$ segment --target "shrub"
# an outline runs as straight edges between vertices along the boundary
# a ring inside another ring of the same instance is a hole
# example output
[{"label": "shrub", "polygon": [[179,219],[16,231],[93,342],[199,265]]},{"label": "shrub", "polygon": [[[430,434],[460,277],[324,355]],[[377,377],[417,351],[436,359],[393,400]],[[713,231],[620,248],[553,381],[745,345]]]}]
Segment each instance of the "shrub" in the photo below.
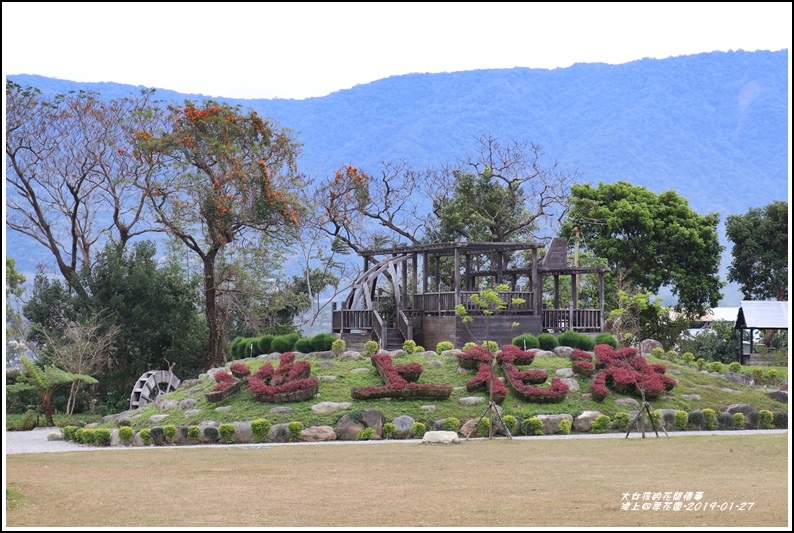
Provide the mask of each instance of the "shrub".
[{"label": "shrub", "polygon": [[174,424],[169,424],[164,427],[164,432],[166,440],[169,444],[174,444],[174,440],[178,430],[177,426]]},{"label": "shrub", "polygon": [[311,343],[312,351],[318,352],[331,350],[332,343],[338,338],[334,334],[330,333],[319,333],[311,338]]},{"label": "shrub", "polygon": [[201,434],[201,430],[199,426],[195,425],[190,425],[187,430],[187,436],[190,441],[195,442],[199,441]]},{"label": "shrub", "polygon": [[11,429],[21,431],[28,431],[34,429],[37,425],[37,414],[35,410],[31,409],[27,409],[20,419],[14,424],[9,428]]},{"label": "shrub", "polygon": [[378,343],[373,340],[368,340],[364,345],[364,351],[363,355],[366,357],[370,357],[378,351],[379,347]]},{"label": "shrub", "polygon": [[578,347],[579,338],[579,334],[574,331],[571,330],[564,332],[557,337],[558,345],[563,346],[574,348]]},{"label": "shrub", "polygon": [[579,340],[577,344],[577,348],[587,351],[593,351],[595,344],[596,344],[594,338],[588,335],[579,333]]},{"label": "shrub", "polygon": [[476,343],[472,342],[466,342],[463,347],[463,351],[465,351],[472,347],[476,345]]},{"label": "shrub", "polygon": [[209,426],[210,427],[205,427],[203,432],[205,440],[210,443],[214,443],[219,441],[220,437],[219,429],[215,427]]},{"label": "shrub", "polygon": [[155,426],[150,429],[150,434],[152,441],[153,445],[158,446],[165,444],[166,441],[164,428],[161,426]]},{"label": "shrub", "polygon": [[755,368],[752,370],[752,374],[753,380],[755,385],[759,385],[762,383],[763,379],[763,369],[759,368]]},{"label": "shrub", "polygon": [[415,353],[419,353],[424,352],[426,351],[424,347],[420,345],[417,345],[414,351]]},{"label": "shrub", "polygon": [[[691,352],[685,352],[682,357],[685,365],[690,366],[695,360],[695,355]],[[705,364],[705,359],[701,358],[698,361],[698,369],[702,369]],[[703,361],[701,365],[701,360]]]},{"label": "shrub", "polygon": [[475,430],[478,436],[483,437],[490,435],[490,423],[489,419],[485,417],[481,417],[478,421],[475,427]]},{"label": "shrub", "polygon": [[549,351],[553,351],[558,345],[557,338],[553,334],[547,333],[543,333],[538,336],[539,348],[543,350]]},{"label": "shrub", "polygon": [[253,442],[257,443],[261,443],[266,441],[269,432],[272,426],[271,422],[268,420],[263,418],[252,420],[252,436]]},{"label": "shrub", "polygon": [[298,421],[294,421],[289,423],[288,422],[289,440],[291,442],[300,442],[300,436],[301,432],[304,428],[303,423]]},{"label": "shrub", "polygon": [[659,347],[654,347],[651,351],[651,356],[655,358],[664,359],[665,357],[665,353],[663,349]]},{"label": "shrub", "polygon": [[624,411],[622,411],[615,414],[614,419],[615,426],[620,432],[628,431],[629,427],[631,423],[631,417],[629,413]]},{"label": "shrub", "polygon": [[144,446],[148,446],[151,445],[151,439],[150,430],[146,428],[140,430],[139,435]]},{"label": "shrub", "polygon": [[528,350],[540,348],[540,342],[538,338],[534,335],[530,333],[526,333],[516,337],[512,339],[512,344],[524,350]]},{"label": "shrub", "polygon": [[337,339],[332,343],[331,350],[335,355],[340,356],[345,352],[346,348],[346,342],[341,339]]},{"label": "shrub", "polygon": [[596,335],[594,341],[595,345],[601,344],[605,344],[610,345],[613,349],[617,349],[617,340],[612,334],[608,333],[601,333]]},{"label": "shrub", "polygon": [[126,446],[130,445],[134,436],[134,430],[129,426],[124,426],[118,429],[118,434],[120,439],[122,443]]},{"label": "shrub", "polygon": [[499,350],[499,346],[497,342],[488,340],[483,342],[483,347],[487,350],[493,354],[494,354]]},{"label": "shrub", "polygon": [[69,441],[75,441],[75,433],[79,427],[70,425],[68,426],[64,426],[61,430],[64,437],[64,440]]},{"label": "shrub", "polygon": [[723,367],[723,363],[719,361],[714,361],[709,364],[709,369],[711,372],[715,372],[719,373],[721,372]]},{"label": "shrub", "polygon": [[220,436],[220,441],[225,444],[232,444],[234,441],[234,437],[236,429],[235,425],[232,423],[223,423],[218,427],[218,431]]},{"label": "shrub", "polygon": [[109,446],[111,441],[111,434],[109,429],[103,428],[96,428],[94,435],[94,441],[96,445],[101,446]]},{"label": "shrub", "polygon": [[301,338],[296,341],[294,346],[294,350],[301,353],[307,354],[313,351],[313,344],[312,339],[308,338]]},{"label": "shrub", "polygon": [[290,334],[291,335],[280,335],[273,337],[271,344],[271,350],[274,352],[284,353],[292,351],[294,346],[298,339],[294,335]]},{"label": "shrub", "polygon": [[761,429],[771,429],[774,427],[773,420],[773,413],[768,410],[760,410],[759,413],[759,425]]},{"label": "shrub", "polygon": [[671,430],[675,427],[676,419],[676,415],[673,413],[665,413],[662,418],[663,420],[665,429],[671,429]]},{"label": "shrub", "polygon": [[769,369],[766,375],[767,380],[771,384],[776,384],[778,380],[779,375],[777,369],[771,368],[773,369]]},{"label": "shrub", "polygon": [[733,429],[743,429],[745,424],[745,418],[743,413],[737,412],[732,415]]},{"label": "shrub", "polygon": [[505,425],[510,434],[515,434],[518,429],[518,421],[515,416],[511,415],[507,415],[503,417],[503,419]]},{"label": "shrub", "polygon": [[543,421],[537,417],[532,417],[526,420],[525,419],[523,430],[524,434],[530,436],[534,436],[543,435],[544,429]]},{"label": "shrub", "polygon": [[666,356],[668,360],[672,362],[676,361],[678,357],[678,353],[674,350],[670,350],[666,352]]},{"label": "shrub", "polygon": [[717,427],[717,416],[715,411],[711,409],[707,408],[700,411],[703,416],[703,427],[707,430],[715,430]]},{"label": "shrub", "polygon": [[[704,370],[706,362],[707,361],[703,358],[698,358],[696,362],[697,368],[699,370]],[[686,352],[684,355],[685,357],[685,362],[686,360],[686,354],[687,356]]]},{"label": "shrub", "polygon": [[271,335],[263,335],[257,339],[253,339],[256,345],[255,348],[260,352],[256,355],[263,354],[267,354],[272,352],[272,342],[275,336]]},{"label": "shrub", "polygon": [[572,421],[568,419],[564,419],[560,421],[560,431],[562,434],[567,435],[571,433],[572,425]]},{"label": "shrub", "polygon": [[788,417],[786,413],[775,412],[774,417],[774,427],[781,429],[788,429]]},{"label": "shrub", "polygon": [[356,440],[370,440],[376,434],[375,429],[371,427],[368,427],[358,432],[356,436]]},{"label": "shrub", "polygon": [[701,410],[692,410],[688,415],[688,426],[694,429],[699,430],[703,428],[704,424],[704,416]]},{"label": "shrub", "polygon": [[389,422],[383,425],[382,430],[382,437],[385,439],[392,439],[396,432],[396,424]]},{"label": "shrub", "polygon": [[412,433],[413,437],[419,439],[423,438],[427,430],[425,424],[418,422],[414,422],[412,429]]},{"label": "shrub", "polygon": [[453,343],[449,341],[442,341],[437,344],[436,351],[439,355],[443,352],[448,350],[452,350],[454,347]]},{"label": "shrub", "polygon": [[416,346],[417,348],[416,342],[413,340],[408,340],[404,341],[402,349],[408,354],[413,354],[416,350]]},{"label": "shrub", "polygon": [[733,418],[731,414],[726,412],[722,412],[717,415],[717,421],[718,429],[723,430],[729,430],[733,428]]},{"label": "shrub", "polygon": [[732,372],[736,373],[740,372],[740,371],[742,367],[741,363],[735,361],[729,364],[729,370]]},{"label": "shrub", "polygon": [[451,431],[458,432],[461,426],[460,420],[454,417],[448,417],[443,421],[442,425],[442,429],[446,431]]},{"label": "shrub", "polygon": [[687,427],[689,417],[687,412],[683,410],[678,410],[675,414],[675,429],[679,431],[684,431]]},{"label": "shrub", "polygon": [[591,430],[595,433],[605,433],[609,429],[611,422],[611,418],[607,415],[603,414],[596,417],[593,421],[591,425]]}]

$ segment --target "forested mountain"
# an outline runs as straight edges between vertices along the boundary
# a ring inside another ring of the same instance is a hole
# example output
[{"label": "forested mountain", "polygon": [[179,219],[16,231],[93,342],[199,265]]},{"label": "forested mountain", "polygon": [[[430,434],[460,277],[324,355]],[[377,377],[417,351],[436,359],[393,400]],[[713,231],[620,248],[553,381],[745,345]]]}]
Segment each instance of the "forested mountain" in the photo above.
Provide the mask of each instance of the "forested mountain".
[{"label": "forested mountain", "polygon": [[[471,152],[479,135],[486,133],[500,139],[532,142],[541,145],[549,158],[556,159],[564,170],[578,169],[584,181],[593,183],[623,180],[659,192],[674,188],[700,215],[717,211],[723,224],[726,216],[788,198],[788,51],[771,52],[716,52],[658,60],[645,59],[621,65],[583,64],[552,70],[522,68],[395,76],[324,96],[302,100],[214,98],[254,109],[297,132],[304,149],[298,164],[310,177],[328,176],[345,163],[376,172],[381,161],[404,161],[417,169],[453,162]],[[17,83],[56,93],[82,89],[99,92],[104,97],[126,96],[139,88],[113,83],[82,83],[22,74],[7,76]],[[31,270],[37,259],[49,260],[39,245],[24,245],[19,235],[9,234],[7,254],[15,256],[21,270]],[[170,101],[199,100],[205,97],[158,89],[159,98]],[[738,305],[739,296],[726,294],[723,305]],[[730,263],[730,250],[726,249],[723,264]]]}]

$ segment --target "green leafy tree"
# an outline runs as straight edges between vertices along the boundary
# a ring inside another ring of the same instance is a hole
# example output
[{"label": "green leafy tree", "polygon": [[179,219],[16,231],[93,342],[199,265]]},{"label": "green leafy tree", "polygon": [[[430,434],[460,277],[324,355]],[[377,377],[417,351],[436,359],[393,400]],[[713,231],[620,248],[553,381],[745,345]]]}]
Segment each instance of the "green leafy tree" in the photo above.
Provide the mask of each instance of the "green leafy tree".
[{"label": "green leafy tree", "polygon": [[6,362],[8,362],[24,353],[25,346],[23,342],[26,334],[24,321],[20,311],[21,303],[21,299],[24,292],[25,276],[18,271],[15,266],[15,259],[7,256],[6,261],[6,289]]},{"label": "green leafy tree", "polygon": [[35,392],[39,397],[48,425],[55,426],[53,419],[54,408],[53,403],[53,396],[58,389],[69,385],[75,381],[81,381],[87,384],[94,384],[98,381],[90,376],[70,373],[51,365],[44,365],[42,369],[23,355],[21,360],[26,372],[19,376],[17,383],[6,386],[6,393],[16,393],[31,390]]},{"label": "green leafy tree", "polygon": [[657,195],[645,188],[621,181],[612,184],[599,183],[598,187],[582,184],[571,186],[571,206],[567,220],[561,230],[561,235],[570,239],[577,226],[587,247],[598,256],[606,259],[618,279],[629,283],[642,291],[657,293],[661,287],[669,287],[678,300],[675,308],[697,316],[718,304],[723,283],[719,279],[718,272],[720,257],[723,247],[719,244],[717,230],[719,216],[716,212],[701,217],[688,206],[687,200],[670,190]]},{"label": "green leafy tree", "polygon": [[745,215],[731,215],[726,218],[726,235],[733,244],[732,252],[733,260],[728,269],[728,281],[738,283],[742,292],[747,299],[773,299],[784,302],[788,297],[788,267],[789,255],[788,242],[789,238],[788,229],[788,202],[776,201],[764,207],[751,209]]},{"label": "green leafy tree", "polygon": [[302,209],[297,195],[302,185],[296,162],[300,147],[289,130],[280,128],[274,121],[260,117],[254,110],[244,114],[238,107],[206,100],[200,106],[187,101],[184,106],[171,106],[165,133],[142,130],[138,132],[138,144],[136,152],[142,162],[162,157],[170,164],[164,171],[148,179],[145,186],[158,221],[169,233],[179,239],[201,259],[206,322],[209,329],[209,339],[204,362],[205,366],[218,365],[226,361],[226,341],[223,329],[223,320],[217,304],[219,286],[215,260],[225,247],[253,232],[288,241],[300,221]]}]

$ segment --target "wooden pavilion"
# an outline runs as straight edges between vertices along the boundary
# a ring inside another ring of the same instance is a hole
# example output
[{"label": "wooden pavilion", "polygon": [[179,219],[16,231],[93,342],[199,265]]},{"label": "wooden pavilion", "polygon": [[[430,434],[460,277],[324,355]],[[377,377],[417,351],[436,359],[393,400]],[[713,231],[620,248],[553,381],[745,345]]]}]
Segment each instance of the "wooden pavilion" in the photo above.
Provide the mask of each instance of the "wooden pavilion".
[{"label": "wooden pavilion", "polygon": [[[501,345],[524,333],[561,332],[569,330],[597,333],[604,330],[604,277],[607,267],[582,267],[567,265],[567,240],[555,237],[540,261],[537,252],[544,245],[536,243],[455,242],[400,246],[389,249],[366,250],[358,254],[364,258],[363,272],[355,281],[346,299],[339,305],[335,302],[332,309],[332,328],[351,348],[360,349],[367,340],[376,340],[383,349],[400,348],[405,340],[412,340],[432,350],[440,341],[451,341],[457,348],[470,341],[494,340]],[[508,306],[485,320],[477,319],[482,310],[471,302],[471,296],[485,287],[494,287],[507,284],[510,291],[499,294]],[[593,274],[598,278],[598,300],[596,306],[584,307],[580,305],[578,290],[580,276]],[[570,276],[570,301],[561,301],[560,276]],[[475,321],[466,324],[455,312],[457,304],[463,304]],[[521,253],[526,266],[511,268],[509,264],[512,256]],[[553,278],[553,288],[544,299],[544,280]],[[524,303],[512,304],[513,299],[523,299]]]}]

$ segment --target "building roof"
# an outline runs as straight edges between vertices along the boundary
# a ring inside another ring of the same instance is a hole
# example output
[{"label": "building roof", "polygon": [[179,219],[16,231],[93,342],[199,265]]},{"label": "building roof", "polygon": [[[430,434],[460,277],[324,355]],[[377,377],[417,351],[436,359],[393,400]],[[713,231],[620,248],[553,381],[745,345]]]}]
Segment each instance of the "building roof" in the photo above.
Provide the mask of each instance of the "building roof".
[{"label": "building roof", "polygon": [[789,322],[788,301],[742,301],[740,306],[736,323],[735,329],[789,329],[790,324]]}]

